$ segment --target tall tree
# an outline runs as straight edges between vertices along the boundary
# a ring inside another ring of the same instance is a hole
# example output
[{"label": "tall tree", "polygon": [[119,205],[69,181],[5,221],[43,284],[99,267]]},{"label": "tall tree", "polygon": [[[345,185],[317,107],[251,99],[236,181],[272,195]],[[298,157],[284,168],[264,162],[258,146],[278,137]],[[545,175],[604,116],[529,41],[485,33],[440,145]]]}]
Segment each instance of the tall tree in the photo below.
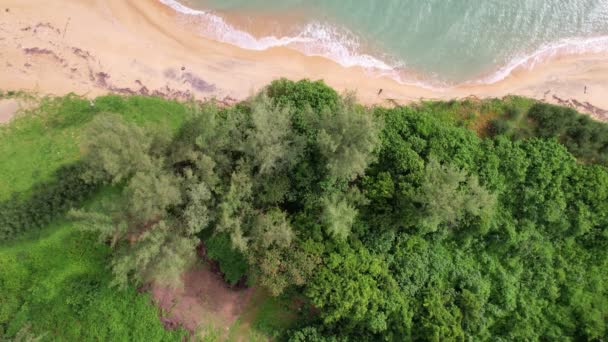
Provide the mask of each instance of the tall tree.
[{"label": "tall tree", "polygon": [[129,178],[136,172],[151,167],[152,162],[148,153],[151,146],[152,139],[138,126],[125,122],[121,116],[114,114],[100,114],[93,119],[86,132],[82,148],[85,152],[85,162],[90,166],[86,176],[93,179],[104,179],[108,178],[115,184]]}]

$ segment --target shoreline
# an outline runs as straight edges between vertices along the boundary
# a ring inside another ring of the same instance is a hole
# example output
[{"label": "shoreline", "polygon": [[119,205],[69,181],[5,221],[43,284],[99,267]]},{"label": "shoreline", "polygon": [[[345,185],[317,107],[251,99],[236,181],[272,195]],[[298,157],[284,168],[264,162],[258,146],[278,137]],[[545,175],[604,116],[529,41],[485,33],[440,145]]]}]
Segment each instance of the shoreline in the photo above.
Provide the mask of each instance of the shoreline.
[{"label": "shoreline", "polygon": [[602,35],[574,38],[566,38],[541,45],[534,50],[518,54],[505,63],[487,67],[464,79],[454,80],[443,79],[433,73],[427,73],[406,66],[405,62],[395,57],[387,59],[379,56],[387,56],[378,47],[373,47],[369,41],[359,42],[359,37],[349,29],[341,26],[309,19],[297,10],[286,13],[261,13],[252,9],[244,11],[221,11],[200,9],[183,4],[183,0],[157,0],[178,13],[179,22],[187,26],[188,30],[208,39],[230,44],[244,49],[262,51],[275,47],[287,47],[308,56],[322,56],[345,67],[357,66],[365,68],[375,74],[386,75],[402,85],[411,85],[439,92],[470,85],[490,85],[501,81],[517,70],[529,68],[563,57],[582,55],[601,54],[608,60],[608,35]]},{"label": "shoreline", "polygon": [[[401,84],[387,76],[373,76],[361,67],[344,67],[324,57],[311,57],[286,47],[274,47],[264,51],[247,50],[231,45],[206,39],[179,23],[178,13],[156,0],[59,0],[49,3],[39,0],[6,0],[0,9],[0,87],[4,90],[27,90],[47,95],[62,95],[72,92],[89,97],[108,93],[152,95],[181,99],[193,97],[199,100],[214,99],[230,102],[245,99],[276,78],[324,80],[329,85],[340,91],[355,90],[359,101],[367,105],[396,103],[405,104],[422,100],[439,100],[460,99],[472,96],[483,98],[517,95],[529,97],[542,101],[570,106],[599,120],[608,121],[608,57],[604,54],[586,54],[557,57],[538,65],[532,70],[518,69],[502,81],[491,84],[468,84],[437,90]],[[379,89],[383,89],[381,96],[377,96]]]}]

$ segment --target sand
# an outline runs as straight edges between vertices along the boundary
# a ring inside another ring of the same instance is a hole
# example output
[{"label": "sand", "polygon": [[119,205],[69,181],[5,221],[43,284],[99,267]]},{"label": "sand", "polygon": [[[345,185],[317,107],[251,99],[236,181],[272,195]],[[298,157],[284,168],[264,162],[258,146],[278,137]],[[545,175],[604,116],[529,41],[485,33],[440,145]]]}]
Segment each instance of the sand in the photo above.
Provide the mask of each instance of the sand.
[{"label": "sand", "polygon": [[[285,77],[296,80],[301,78],[322,79],[338,90],[355,90],[359,100],[367,104],[399,103],[404,104],[422,99],[448,99],[469,97],[501,97],[512,94],[526,96],[549,102],[568,105],[602,120],[608,120],[608,55],[582,55],[556,58],[536,66],[531,70],[519,70],[504,80],[493,85],[457,86],[449,89],[431,90],[413,86],[402,85],[387,77],[377,77],[360,68],[345,68],[334,62],[320,57],[310,57],[286,48],[275,48],[264,51],[252,51],[209,40],[196,35],[194,27],[183,22],[178,14],[155,0],[3,0],[0,9],[0,89],[33,91],[41,94],[60,95],[72,92],[90,97],[111,92],[123,94],[146,94],[182,99],[193,97],[202,100],[214,98],[230,103],[248,97],[276,78]],[[379,89],[384,89],[379,97]]]}]

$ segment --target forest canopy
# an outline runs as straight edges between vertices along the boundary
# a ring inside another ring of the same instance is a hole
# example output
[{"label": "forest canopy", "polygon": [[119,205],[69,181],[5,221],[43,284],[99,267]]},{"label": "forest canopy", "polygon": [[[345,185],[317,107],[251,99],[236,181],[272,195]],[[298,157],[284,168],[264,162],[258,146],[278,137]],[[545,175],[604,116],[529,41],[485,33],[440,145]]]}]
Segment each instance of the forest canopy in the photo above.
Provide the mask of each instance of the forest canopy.
[{"label": "forest canopy", "polygon": [[[110,264],[116,288],[156,281],[179,287],[180,276],[197,257],[195,249],[203,243],[230,285],[242,280],[266,288],[272,295],[299,294],[308,307],[297,328],[281,337],[291,341],[352,341],[577,340],[602,340],[608,333],[608,171],[605,165],[605,146],[591,143],[581,135],[605,130],[606,125],[573,118],[560,107],[537,105],[525,114],[544,122],[554,114],[570,122],[582,122],[585,126],[534,128],[527,136],[506,129],[482,138],[458,122],[433,113],[432,106],[369,108],[358,104],[352,94],[340,95],[322,82],[277,80],[253,98],[228,108],[209,103],[194,105],[189,119],[174,133],[142,128],[112,113],[98,113],[91,119],[82,148],[84,156],[78,170],[67,177],[89,194],[92,187],[110,186],[119,190],[99,206],[104,210],[72,209],[69,216],[81,229],[98,233],[100,242],[113,246]],[[5,240],[23,228],[6,224],[1,228]],[[57,207],[81,208],[73,203],[82,196],[71,195]],[[22,216],[15,204],[10,211]]]}]

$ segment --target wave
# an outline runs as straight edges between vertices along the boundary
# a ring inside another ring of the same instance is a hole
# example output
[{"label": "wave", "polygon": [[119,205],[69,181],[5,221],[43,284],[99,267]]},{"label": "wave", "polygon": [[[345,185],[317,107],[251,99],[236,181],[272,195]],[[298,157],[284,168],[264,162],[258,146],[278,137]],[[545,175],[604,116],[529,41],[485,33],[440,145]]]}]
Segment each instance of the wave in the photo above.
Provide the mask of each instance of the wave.
[{"label": "wave", "polygon": [[158,0],[181,14],[198,17],[200,33],[209,38],[222,42],[227,43],[251,50],[266,50],[273,47],[293,47],[309,56],[319,56],[329,58],[346,67],[357,66],[385,71],[392,71],[399,65],[392,65],[368,54],[359,53],[361,45],[357,36],[346,29],[340,28],[317,22],[310,22],[300,29],[297,35],[282,37],[269,36],[258,38],[247,32],[239,29],[229,24],[221,17],[210,12],[190,8],[174,0]]},{"label": "wave", "polygon": [[474,81],[466,82],[470,84],[491,84],[499,82],[507,78],[516,70],[521,68],[532,69],[538,64],[552,58],[557,56],[574,55],[601,53],[608,53],[608,36],[596,36],[598,37],[576,38],[566,38],[554,43],[543,45],[531,54],[519,56],[514,58],[508,63],[490,75]]},{"label": "wave", "polygon": [[[211,12],[190,8],[175,0],[158,0],[163,4],[184,15],[188,19],[196,19],[196,25],[201,35],[211,39],[251,50],[265,50],[275,47],[288,47],[299,51],[308,56],[318,56],[330,59],[345,67],[361,67],[378,76],[387,76],[404,85],[411,85],[439,91],[454,87],[455,85],[430,77],[410,77],[404,61],[386,57],[376,57],[362,52],[362,45],[358,36],[347,29],[320,22],[310,22],[300,27],[293,35],[280,37],[274,36],[256,37],[248,32],[239,29],[228,23],[220,16]],[[461,83],[467,85],[491,84],[499,82],[510,76],[514,71],[523,68],[532,69],[539,63],[556,56],[591,53],[603,53],[608,52],[608,35],[588,38],[570,38],[542,46],[530,54],[517,56],[489,75]]]}]

